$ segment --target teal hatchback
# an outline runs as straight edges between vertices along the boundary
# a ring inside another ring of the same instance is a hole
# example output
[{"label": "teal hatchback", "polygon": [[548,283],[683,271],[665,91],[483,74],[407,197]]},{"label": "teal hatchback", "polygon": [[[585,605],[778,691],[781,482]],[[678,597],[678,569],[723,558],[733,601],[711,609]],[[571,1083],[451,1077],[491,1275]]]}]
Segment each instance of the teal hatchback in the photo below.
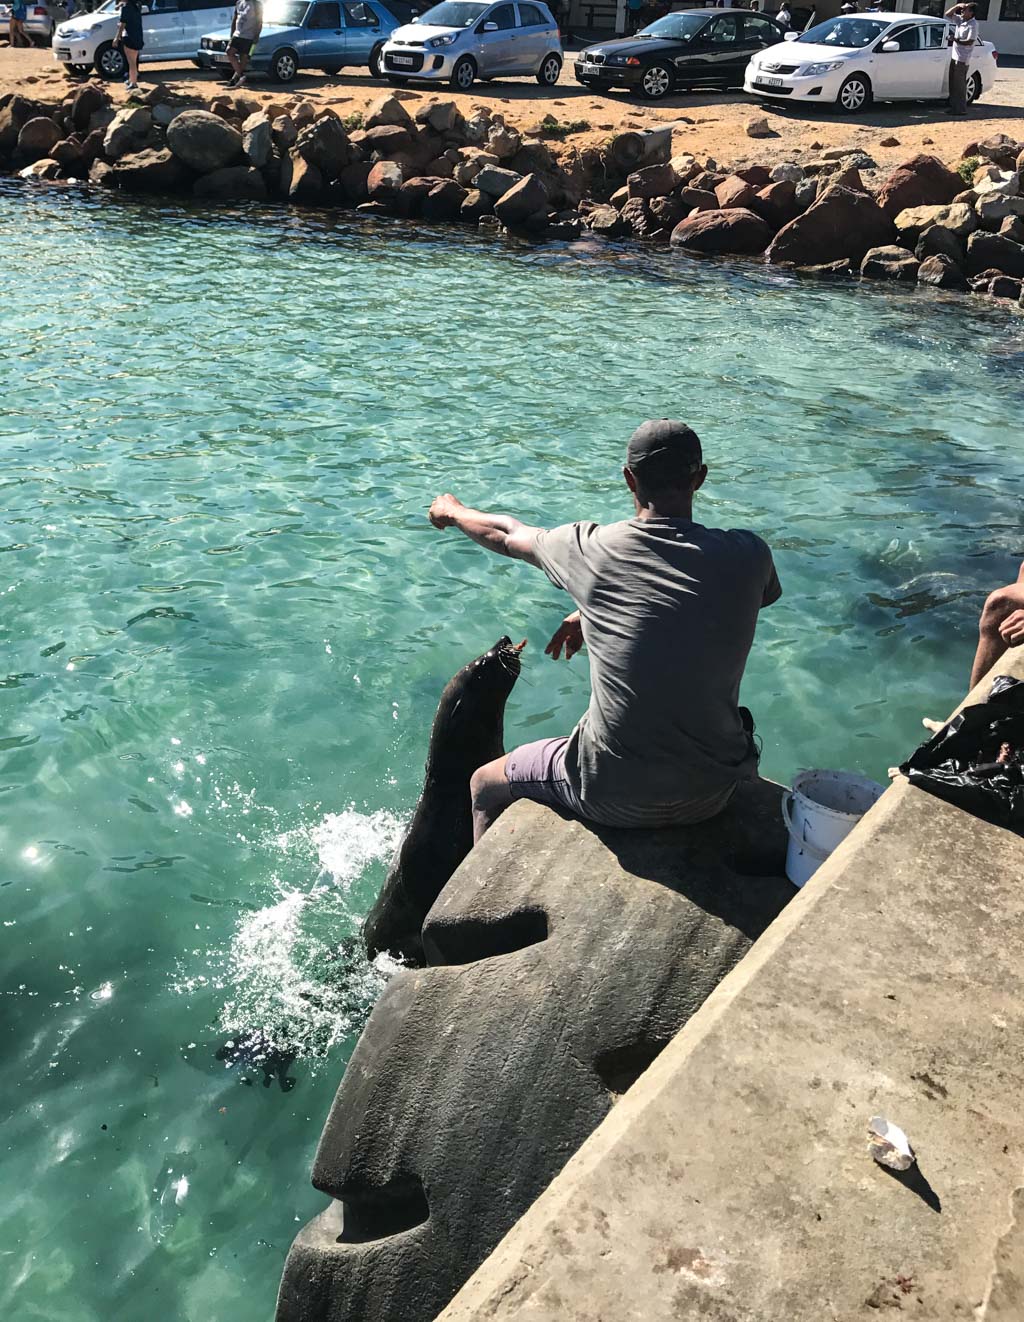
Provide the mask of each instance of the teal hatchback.
[{"label": "teal hatchback", "polygon": [[[346,66],[368,67],[374,77],[381,77],[380,54],[387,36],[400,25],[400,20],[379,0],[272,0],[265,7],[263,28],[250,60],[250,71],[266,73],[278,83],[291,83],[301,69],[318,69],[333,75]],[[194,61],[201,68],[229,68],[227,49],[231,33],[227,29],[202,36]]]}]

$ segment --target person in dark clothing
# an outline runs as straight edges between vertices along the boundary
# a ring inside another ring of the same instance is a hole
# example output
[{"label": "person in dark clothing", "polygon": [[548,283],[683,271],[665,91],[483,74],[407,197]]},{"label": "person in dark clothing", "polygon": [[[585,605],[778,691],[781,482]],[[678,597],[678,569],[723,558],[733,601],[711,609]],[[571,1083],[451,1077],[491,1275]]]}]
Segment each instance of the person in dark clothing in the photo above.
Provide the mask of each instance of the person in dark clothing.
[{"label": "person in dark clothing", "polygon": [[125,81],[129,90],[137,90],[139,58],[144,45],[141,6],[139,0],[123,0],[120,12],[119,25],[115,39],[115,45],[120,45],[125,55],[128,67]]}]

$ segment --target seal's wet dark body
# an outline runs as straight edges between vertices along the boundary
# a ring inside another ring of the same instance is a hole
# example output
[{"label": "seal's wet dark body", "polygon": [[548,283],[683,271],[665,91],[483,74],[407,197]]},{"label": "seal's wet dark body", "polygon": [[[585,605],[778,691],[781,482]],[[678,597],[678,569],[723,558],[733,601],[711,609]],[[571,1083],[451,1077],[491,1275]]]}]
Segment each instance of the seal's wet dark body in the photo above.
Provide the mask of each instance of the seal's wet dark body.
[{"label": "seal's wet dark body", "polygon": [[399,846],[382,890],[365,922],[364,937],[370,958],[384,950],[417,964],[423,962],[420,928],[437,896],[473,844],[469,779],[479,767],[503,754],[503,708],[520,672],[519,650],[505,636],[487,652],[461,669],[445,687],[433,722],[423,789],[408,831]]}]

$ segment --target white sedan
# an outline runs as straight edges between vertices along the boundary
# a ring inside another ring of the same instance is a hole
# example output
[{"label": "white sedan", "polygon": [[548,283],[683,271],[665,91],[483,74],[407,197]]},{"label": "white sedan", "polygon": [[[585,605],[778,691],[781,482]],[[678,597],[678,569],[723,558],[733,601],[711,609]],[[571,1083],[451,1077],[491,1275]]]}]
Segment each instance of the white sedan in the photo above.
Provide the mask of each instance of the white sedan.
[{"label": "white sedan", "polygon": [[[747,65],[743,90],[761,98],[782,99],[834,104],[850,114],[862,110],[874,100],[941,99],[948,97],[951,24],[926,15],[887,13],[862,13],[831,18],[800,34],[787,34],[786,41],[757,53]],[[992,87],[996,69],[996,53],[991,42],[981,41],[972,52],[967,91],[970,103]]]}]

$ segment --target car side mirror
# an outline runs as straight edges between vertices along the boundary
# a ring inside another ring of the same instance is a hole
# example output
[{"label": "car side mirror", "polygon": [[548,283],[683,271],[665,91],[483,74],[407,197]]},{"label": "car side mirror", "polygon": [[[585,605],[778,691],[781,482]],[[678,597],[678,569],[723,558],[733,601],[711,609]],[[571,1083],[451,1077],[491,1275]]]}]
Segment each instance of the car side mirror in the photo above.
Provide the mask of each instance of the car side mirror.
[{"label": "car side mirror", "polygon": [[142,15],[148,15],[151,11],[149,5],[143,5],[139,7]]},{"label": "car side mirror", "polygon": [[798,39],[799,34],[792,31],[788,31],[783,34],[783,40],[787,42],[794,41]]},{"label": "car side mirror", "polygon": [[898,53],[901,49],[901,48],[898,42],[893,40],[883,42],[881,49],[883,53]]},{"label": "car side mirror", "polygon": [[497,31],[499,30],[497,22],[489,21],[483,24],[481,30],[484,33]]}]

